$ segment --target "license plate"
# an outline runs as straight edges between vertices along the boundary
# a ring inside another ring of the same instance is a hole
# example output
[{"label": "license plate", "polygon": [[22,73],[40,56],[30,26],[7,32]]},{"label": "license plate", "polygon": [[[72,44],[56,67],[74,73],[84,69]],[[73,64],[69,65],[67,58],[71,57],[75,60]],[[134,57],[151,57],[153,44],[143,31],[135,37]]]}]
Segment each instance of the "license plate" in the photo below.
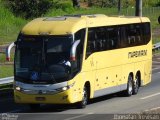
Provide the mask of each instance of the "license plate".
[{"label": "license plate", "polygon": [[45,101],[47,99],[44,97],[36,97],[35,99],[38,101]]}]

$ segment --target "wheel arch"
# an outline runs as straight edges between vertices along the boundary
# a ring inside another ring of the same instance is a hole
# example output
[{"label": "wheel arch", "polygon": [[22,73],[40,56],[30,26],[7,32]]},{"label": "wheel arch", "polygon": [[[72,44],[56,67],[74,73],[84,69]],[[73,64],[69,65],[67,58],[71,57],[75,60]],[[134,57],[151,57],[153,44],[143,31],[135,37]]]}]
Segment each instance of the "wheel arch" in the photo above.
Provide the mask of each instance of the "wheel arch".
[{"label": "wheel arch", "polygon": [[130,71],[129,76],[131,76],[134,81],[134,74],[135,73],[131,72]]},{"label": "wheel arch", "polygon": [[86,81],[84,85],[85,86],[86,86],[88,94],[88,98],[91,98],[91,85],[89,81]]},{"label": "wheel arch", "polygon": [[140,88],[141,84],[141,73],[139,69],[136,73],[135,78],[138,76],[139,80],[138,78],[139,86]]}]

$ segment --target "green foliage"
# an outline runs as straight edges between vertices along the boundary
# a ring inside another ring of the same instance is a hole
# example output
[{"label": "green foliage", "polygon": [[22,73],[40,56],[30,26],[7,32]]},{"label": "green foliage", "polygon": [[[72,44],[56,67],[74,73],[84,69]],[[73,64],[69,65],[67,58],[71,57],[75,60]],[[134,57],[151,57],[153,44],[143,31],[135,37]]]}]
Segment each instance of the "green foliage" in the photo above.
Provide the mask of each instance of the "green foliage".
[{"label": "green foliage", "polygon": [[116,4],[117,6],[118,1],[116,0],[88,0],[88,5],[91,6],[104,7],[115,7]]},{"label": "green foliage", "polygon": [[63,11],[74,10],[73,6],[72,5],[71,1],[61,1],[54,3],[53,8],[56,9],[61,9]]},{"label": "green foliage", "polygon": [[37,17],[42,15],[46,13],[48,10],[48,9],[52,7],[53,3],[53,1],[49,0],[6,0],[7,5],[12,11],[16,16],[21,16],[28,19],[29,18]]},{"label": "green foliage", "polygon": [[0,78],[9,77],[9,76],[13,76],[13,65],[0,65]]},{"label": "green foliage", "polygon": [[0,44],[7,44],[8,42],[15,41],[17,37],[17,35],[20,31],[22,27],[23,25],[24,27],[24,23],[25,25],[27,21],[19,17],[15,17],[12,12],[3,5],[1,1],[0,4]]},{"label": "green foliage", "polygon": [[[143,0],[143,5],[144,7],[150,7],[151,6],[152,7],[158,6],[158,3],[160,3],[160,0]],[[159,4],[160,5],[160,4]]]},{"label": "green foliage", "polygon": [[156,7],[160,7],[160,0],[159,2],[155,4]]},{"label": "green foliage", "polygon": [[[81,0],[81,2],[88,2],[88,5],[91,6],[106,7],[117,7],[118,0]],[[156,7],[154,6],[160,6],[160,0],[142,0],[143,4],[143,7],[154,7],[152,6]],[[124,8],[128,7],[132,7],[136,5],[135,4],[136,0],[121,0],[122,7]]]},{"label": "green foliage", "polygon": [[[1,54],[0,52],[0,62],[1,64],[6,62],[6,55],[5,54]],[[14,55],[15,54],[11,53],[11,58],[10,62],[13,62],[14,60]]]},{"label": "green foliage", "polygon": [[[6,44],[16,40],[18,34],[24,25],[31,20],[26,20],[20,17],[16,17],[12,12],[3,5],[1,0],[0,1],[0,44]],[[69,14],[99,14],[116,15],[118,14],[117,10],[117,6],[112,8],[104,7],[102,8],[98,7],[84,8],[77,9],[72,7],[72,1],[70,0],[52,0],[53,4],[53,6],[46,14],[42,15],[43,16],[51,16],[51,17],[55,16],[59,16]],[[157,20],[159,15],[160,7],[158,8],[146,7],[144,8],[143,9],[143,16],[148,16],[151,20],[153,29],[158,28],[159,28],[159,24]],[[134,16],[135,12],[135,6],[134,8],[135,2],[135,0],[121,0],[122,2],[122,10],[121,14],[124,15]],[[125,3],[130,5],[129,6],[128,8],[127,4],[125,8],[124,6],[125,2],[129,1],[128,2],[130,3]],[[158,40],[159,36],[154,36],[153,38]],[[152,2],[152,0],[148,0],[148,1]],[[92,0],[93,2],[97,0]],[[4,1],[9,1],[7,0],[3,0]],[[84,0],[82,0],[83,3]],[[86,4],[87,2],[87,0],[86,0]],[[41,16],[37,16],[40,17],[42,17]],[[2,58],[1,61],[3,61]],[[147,0],[145,1],[147,2]]]}]

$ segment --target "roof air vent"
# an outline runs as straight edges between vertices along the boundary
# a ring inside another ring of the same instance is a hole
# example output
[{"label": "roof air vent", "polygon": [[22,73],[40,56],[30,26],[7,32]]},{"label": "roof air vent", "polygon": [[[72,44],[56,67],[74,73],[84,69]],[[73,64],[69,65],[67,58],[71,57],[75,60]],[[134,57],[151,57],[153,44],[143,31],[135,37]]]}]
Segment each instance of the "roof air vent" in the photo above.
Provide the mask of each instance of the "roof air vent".
[{"label": "roof air vent", "polygon": [[46,18],[42,21],[64,21],[68,18],[61,16],[63,17],[52,17]]}]

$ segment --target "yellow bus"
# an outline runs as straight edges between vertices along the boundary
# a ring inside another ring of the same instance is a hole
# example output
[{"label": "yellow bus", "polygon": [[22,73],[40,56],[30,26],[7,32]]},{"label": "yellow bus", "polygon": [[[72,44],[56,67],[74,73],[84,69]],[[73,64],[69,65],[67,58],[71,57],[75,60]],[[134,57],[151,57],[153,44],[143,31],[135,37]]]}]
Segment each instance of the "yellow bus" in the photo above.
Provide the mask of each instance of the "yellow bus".
[{"label": "yellow bus", "polygon": [[152,45],[150,21],[147,17],[142,17],[108,16],[102,14],[96,14],[92,15],[79,15],[52,17],[38,18],[28,23],[21,31],[16,41],[8,47],[7,56],[8,58],[10,55],[10,49],[15,45],[14,80],[14,99],[16,103],[20,103],[29,104],[33,109],[38,107],[42,104],[68,104],[75,103],[80,108],[84,108],[87,104],[89,99],[122,91],[128,96],[137,94],[140,86],[143,86],[151,82],[152,50]]}]

